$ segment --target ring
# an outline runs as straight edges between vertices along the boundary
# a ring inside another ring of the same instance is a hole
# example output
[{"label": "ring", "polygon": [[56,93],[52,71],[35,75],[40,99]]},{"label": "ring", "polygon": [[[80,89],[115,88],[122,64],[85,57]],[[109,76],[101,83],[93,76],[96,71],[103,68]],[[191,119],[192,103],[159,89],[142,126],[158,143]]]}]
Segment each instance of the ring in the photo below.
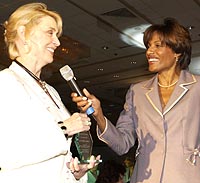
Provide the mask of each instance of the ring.
[{"label": "ring", "polygon": [[72,174],[79,172],[75,170],[74,171],[70,170]]},{"label": "ring", "polygon": [[76,172],[71,170],[70,170],[73,175],[74,173]]},{"label": "ring", "polygon": [[89,121],[88,120],[86,125],[88,126],[91,126],[91,122]]}]

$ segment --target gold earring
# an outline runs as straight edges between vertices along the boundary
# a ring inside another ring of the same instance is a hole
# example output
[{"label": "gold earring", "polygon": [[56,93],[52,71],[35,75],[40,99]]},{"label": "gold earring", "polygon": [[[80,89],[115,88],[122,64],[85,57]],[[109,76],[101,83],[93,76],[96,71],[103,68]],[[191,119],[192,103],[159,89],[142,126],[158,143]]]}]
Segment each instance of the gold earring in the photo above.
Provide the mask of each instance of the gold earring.
[{"label": "gold earring", "polygon": [[175,56],[175,61],[178,62],[178,57],[176,53]]},{"label": "gold earring", "polygon": [[27,42],[24,42],[24,45],[25,53],[29,53],[30,51],[30,49]]}]

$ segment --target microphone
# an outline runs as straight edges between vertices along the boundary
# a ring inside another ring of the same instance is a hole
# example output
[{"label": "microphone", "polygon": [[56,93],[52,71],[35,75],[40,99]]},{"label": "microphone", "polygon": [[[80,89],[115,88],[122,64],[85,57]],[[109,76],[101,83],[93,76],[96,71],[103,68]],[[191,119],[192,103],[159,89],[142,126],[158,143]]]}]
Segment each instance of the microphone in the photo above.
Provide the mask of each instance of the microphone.
[{"label": "microphone", "polygon": [[[69,85],[72,90],[72,91],[76,92],[79,96],[84,96],[84,95],[80,89],[79,88],[75,81],[74,73],[73,72],[71,68],[67,65],[63,66],[61,69],[60,67],[60,72],[63,78],[67,81]],[[91,115],[94,111],[93,107],[89,107],[86,112],[88,114],[86,115]]]}]

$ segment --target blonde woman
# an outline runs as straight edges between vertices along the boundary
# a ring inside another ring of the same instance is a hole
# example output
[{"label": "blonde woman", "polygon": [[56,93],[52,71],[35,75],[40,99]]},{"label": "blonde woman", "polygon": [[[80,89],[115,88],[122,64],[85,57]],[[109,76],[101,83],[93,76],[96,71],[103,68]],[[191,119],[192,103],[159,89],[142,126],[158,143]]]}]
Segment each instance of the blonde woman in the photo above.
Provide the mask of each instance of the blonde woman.
[{"label": "blonde woman", "polygon": [[[60,45],[59,38],[62,32],[62,20],[59,14],[53,11],[48,10],[46,5],[42,3],[31,3],[19,7],[9,18],[4,24],[5,30],[5,40],[8,50],[9,56],[12,61],[10,67],[0,72],[0,81],[1,85],[0,96],[0,143],[1,147],[0,154],[0,183],[54,183],[87,182],[87,171],[95,166],[94,156],[91,157],[91,164],[79,165],[77,157],[73,159],[70,152],[71,136],[76,133],[89,130],[91,122],[86,114],[76,113],[70,115],[68,111],[65,107],[55,89],[40,79],[41,71],[43,67],[52,62],[55,49]],[[65,136],[68,136],[67,140]]]}]

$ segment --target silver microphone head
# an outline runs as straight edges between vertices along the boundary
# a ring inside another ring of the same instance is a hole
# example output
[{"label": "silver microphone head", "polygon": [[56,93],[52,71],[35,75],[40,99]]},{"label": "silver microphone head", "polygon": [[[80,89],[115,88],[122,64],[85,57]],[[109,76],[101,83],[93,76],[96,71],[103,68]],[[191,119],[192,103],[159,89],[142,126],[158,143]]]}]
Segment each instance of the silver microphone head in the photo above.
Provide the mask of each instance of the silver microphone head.
[{"label": "silver microphone head", "polygon": [[63,66],[61,69],[60,67],[60,72],[64,79],[68,81],[74,78],[74,74],[71,68],[67,65]]}]

